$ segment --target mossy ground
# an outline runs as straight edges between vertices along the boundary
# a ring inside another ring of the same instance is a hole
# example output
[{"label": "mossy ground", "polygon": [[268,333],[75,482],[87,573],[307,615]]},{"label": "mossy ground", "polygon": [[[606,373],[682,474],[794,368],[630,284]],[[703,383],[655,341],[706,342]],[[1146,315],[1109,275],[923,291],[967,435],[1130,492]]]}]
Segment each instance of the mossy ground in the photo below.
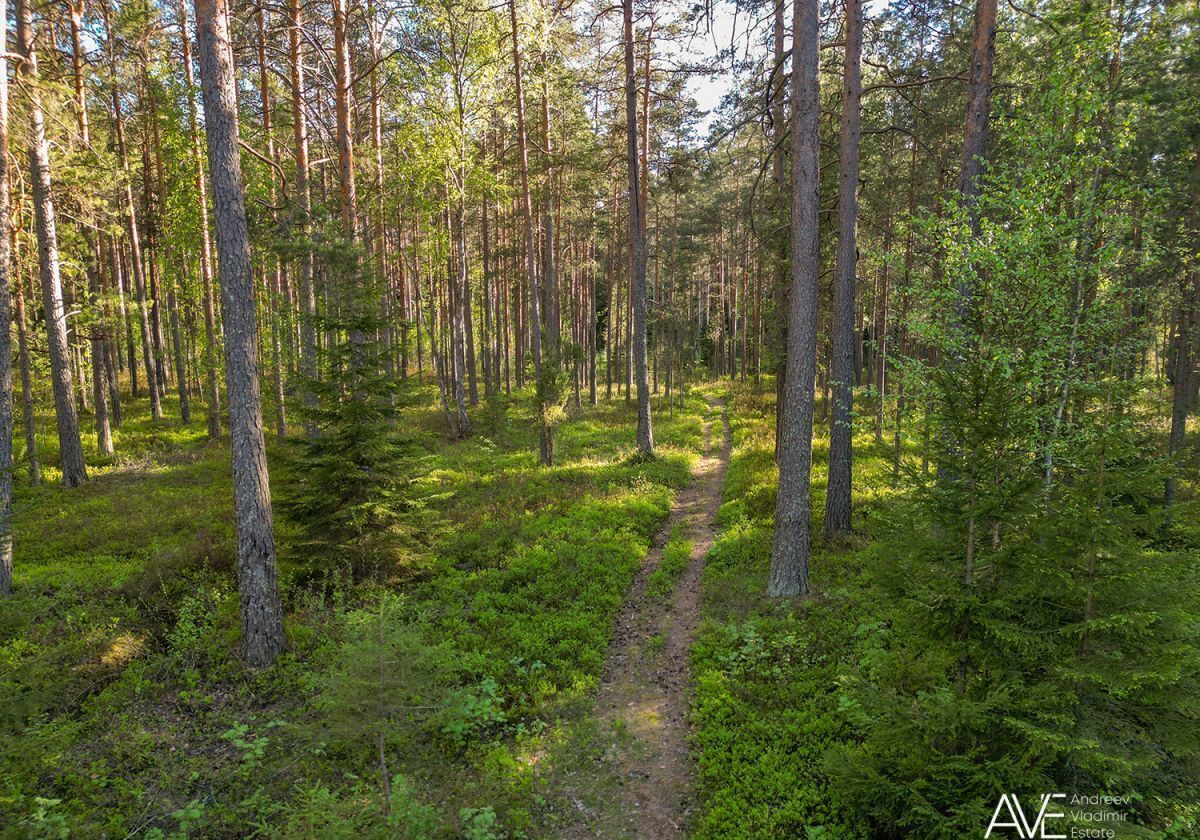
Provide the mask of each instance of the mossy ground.
[{"label": "mossy ground", "polygon": [[[878,599],[873,569],[883,561],[905,493],[892,474],[890,448],[861,433],[855,439],[856,537],[837,547],[818,545],[812,559],[813,595],[790,603],[764,600],[775,495],[771,386],[722,384],[697,389],[674,413],[659,405],[654,419],[659,458],[635,458],[633,410],[621,397],[577,412],[560,427],[557,466],[536,466],[536,430],[528,392],[476,413],[476,436],[449,443],[431,386],[405,385],[398,431],[412,447],[403,541],[367,575],[305,555],[289,522],[276,514],[290,651],[274,668],[253,674],[239,662],[228,448],[207,441],[203,416],[180,428],[171,401],[164,421],[149,420],[144,400],[127,407],[115,462],[91,458],[92,481],[72,491],[57,487],[52,417],[38,418],[45,484],[32,489],[19,469],[15,520],[17,592],[0,604],[0,837],[531,837],[551,835],[566,817],[551,795],[578,767],[600,761],[611,743],[590,715],[614,617],[637,567],[703,447],[703,423],[714,416],[699,394],[728,397],[734,442],[717,538],[704,575],[704,620],[693,650],[692,726],[700,807],[691,830],[701,838],[855,838],[864,829],[833,797],[823,763],[829,747],[856,737],[840,708],[840,680],[887,627],[889,606]],[[690,548],[675,534],[648,586],[653,598],[668,600]],[[1200,545],[1196,496],[1188,486],[1174,527],[1180,546]],[[814,523],[822,511],[827,432],[819,423],[814,448]],[[269,442],[275,496],[287,491],[291,450]],[[378,755],[381,732],[391,795],[385,801]],[[620,789],[588,791],[589,800],[619,802]],[[905,451],[919,465],[918,440]]]},{"label": "mossy ground", "polygon": [[[335,563],[316,564],[294,545],[294,529],[276,513],[290,650],[273,669],[248,673],[239,660],[228,447],[207,442],[202,415],[182,429],[176,420],[150,421],[142,401],[127,408],[115,462],[91,461],[92,480],[80,489],[63,490],[48,466],[40,488],[19,483],[16,502],[15,594],[0,604],[0,834],[13,837],[64,836],[313,837],[523,836],[541,819],[531,786],[538,758],[561,737],[561,721],[587,706],[604,659],[612,621],[636,568],[702,448],[704,400],[688,396],[681,409],[656,414],[657,458],[636,459],[632,410],[623,399],[582,408],[559,427],[557,466],[536,466],[536,430],[529,393],[476,412],[477,434],[464,442],[447,441],[431,387],[408,384],[402,393],[401,433],[414,445],[402,546],[364,578]],[[290,451],[271,441],[270,462],[274,495],[286,492]],[[382,730],[392,797],[384,803],[376,737]],[[41,417],[44,463],[55,462],[52,421]],[[386,665],[387,679],[364,679],[354,660],[370,673],[375,656]]]},{"label": "mossy ground", "polygon": [[[693,649],[694,688],[692,718],[701,807],[691,834],[703,839],[794,837],[809,840],[852,840],[872,836],[863,819],[842,805],[825,767],[830,748],[860,738],[843,706],[848,701],[842,685],[888,636],[893,606],[884,595],[880,572],[891,562],[887,553],[905,541],[906,505],[912,504],[904,482],[894,474],[891,431],[880,444],[871,433],[871,405],[864,398],[854,440],[854,537],[834,546],[819,540],[828,458],[828,428],[823,405],[818,406],[813,448],[812,519],[811,595],[791,600],[765,599],[778,476],[773,456],[774,387],[765,381],[761,387],[722,383],[730,399],[733,447],[719,522],[721,531],[705,564],[702,625]],[[1200,500],[1189,485],[1176,515],[1174,548],[1200,553]],[[1178,832],[1148,836],[1190,837],[1200,815],[1190,797],[1197,783],[1193,780],[1177,788],[1184,796],[1160,804],[1160,813],[1175,814]],[[907,468],[922,469],[920,435],[902,440]]]}]

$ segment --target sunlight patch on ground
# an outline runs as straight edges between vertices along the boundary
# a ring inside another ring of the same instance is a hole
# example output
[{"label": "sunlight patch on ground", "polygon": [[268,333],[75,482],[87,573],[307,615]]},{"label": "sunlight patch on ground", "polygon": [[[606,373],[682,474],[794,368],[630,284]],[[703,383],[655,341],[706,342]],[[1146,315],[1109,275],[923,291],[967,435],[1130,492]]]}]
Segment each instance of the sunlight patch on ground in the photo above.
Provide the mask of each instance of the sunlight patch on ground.
[{"label": "sunlight patch on ground", "polygon": [[620,717],[629,732],[635,735],[640,735],[660,730],[663,726],[662,711],[665,703],[661,696],[634,702],[628,706],[620,713]]},{"label": "sunlight patch on ground", "polygon": [[100,658],[100,663],[108,667],[117,667],[122,666],[143,653],[146,641],[144,636],[138,636],[128,633],[123,633],[114,638]]}]

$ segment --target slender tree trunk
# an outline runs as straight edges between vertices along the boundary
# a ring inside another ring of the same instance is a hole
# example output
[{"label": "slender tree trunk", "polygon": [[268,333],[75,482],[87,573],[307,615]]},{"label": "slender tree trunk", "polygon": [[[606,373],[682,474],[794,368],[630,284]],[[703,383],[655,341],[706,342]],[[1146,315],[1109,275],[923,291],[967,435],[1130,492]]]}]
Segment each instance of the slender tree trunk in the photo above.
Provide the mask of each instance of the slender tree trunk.
[{"label": "slender tree trunk", "polygon": [[[11,360],[12,354],[11,339],[12,227],[10,219],[10,188],[8,170],[9,148],[8,125],[8,91],[7,28],[5,24],[5,34],[0,40],[0,597],[12,592],[13,566],[12,505],[13,499],[13,434],[14,428]],[[0,0],[0,21],[8,22],[8,0]]]},{"label": "slender tree trunk", "polygon": [[134,335],[133,320],[126,305],[126,294],[128,290],[127,274],[124,269],[123,258],[123,250],[114,236],[109,239],[109,259],[112,266],[114,281],[118,295],[120,316],[125,328],[126,338],[127,357],[124,357],[130,374],[131,398],[136,399],[138,395],[138,382],[136,358],[136,343]]},{"label": "slender tree trunk", "polygon": [[892,227],[890,212],[885,226],[880,288],[879,313],[876,342],[878,356],[875,377],[877,400],[874,435],[875,441],[882,444],[883,440],[886,396],[889,384],[888,375],[888,362],[890,354],[889,330],[890,326],[889,319],[891,287],[890,256],[892,240]]},{"label": "slender tree trunk", "polygon": [[[92,324],[91,350],[93,359],[92,372],[93,399],[98,450],[108,457],[114,453],[108,407],[108,391],[106,384],[107,343],[110,339],[110,326],[106,318]],[[90,134],[83,75],[83,54],[80,36],[84,6],[82,0],[70,0],[69,10],[75,107],[81,143],[86,150],[91,150]],[[90,301],[99,310],[101,253],[90,215],[81,222],[81,230],[88,249],[90,261],[87,266]]]},{"label": "slender tree trunk", "polygon": [[225,0],[196,0],[197,36],[205,114],[205,124],[216,221],[229,406],[237,544],[238,577],[246,658],[251,667],[269,666],[285,647],[282,606],[278,593],[274,537],[261,404],[252,269],[241,172],[234,71]]},{"label": "slender tree trunk", "polygon": [[[1171,419],[1168,441],[1168,457],[1175,457],[1183,450],[1186,442],[1186,427],[1194,389],[1194,359],[1197,336],[1200,331],[1200,264],[1193,264],[1180,283],[1180,303],[1173,371],[1173,391]],[[1194,157],[1191,197],[1190,227],[1195,240],[1200,242],[1200,150]],[[1177,488],[1176,466],[1172,466],[1165,486],[1165,504],[1169,509],[1174,504]]]},{"label": "slender tree trunk", "polygon": [[[348,0],[332,0],[332,25],[334,45],[335,111],[341,215],[343,236],[351,246],[351,264],[348,271],[353,290],[349,297],[347,314],[352,322],[357,322],[362,314],[367,295],[363,294],[361,270],[357,257],[357,246],[359,242],[359,210],[356,184],[355,161],[355,141],[351,116],[354,92],[348,23]],[[368,362],[365,330],[356,324],[349,329],[349,366],[356,390],[367,372]]]},{"label": "slender tree trunk", "polygon": [[816,351],[819,267],[819,6],[816,0],[795,0],[793,21],[792,114],[792,230],[787,361],[779,444],[779,479],[768,591],[769,596],[792,596],[808,592],[811,454]]},{"label": "slender tree trunk", "polygon": [[[493,306],[492,293],[493,281],[491,227],[489,218],[490,196],[484,195],[481,202],[481,237],[483,285],[483,328],[485,334],[483,344],[485,357],[483,367],[485,400],[491,401],[499,381],[499,343],[495,338],[498,333],[499,312],[497,306]],[[490,128],[482,141],[482,157],[486,167],[489,149]],[[493,312],[495,310],[495,329],[493,325]]]},{"label": "slender tree trunk", "polygon": [[[561,367],[561,332],[559,267],[556,261],[556,232],[553,193],[553,175],[548,82],[543,75],[542,98],[543,132],[543,147],[547,162],[544,190],[543,220],[544,242],[542,289],[544,296],[544,326],[543,367],[542,400],[546,407],[557,412],[560,407],[559,378]],[[554,462],[554,424],[546,421],[542,426],[540,438],[540,455],[542,464],[549,465]]]},{"label": "slender tree trunk", "polygon": [[[309,168],[309,148],[307,123],[303,105],[304,73],[300,43],[302,21],[300,0],[289,0],[289,45],[293,131],[296,177],[295,193],[299,211],[300,236],[306,240],[310,237],[311,195]],[[300,281],[299,291],[302,311],[300,322],[300,369],[305,381],[302,392],[303,405],[308,409],[304,421],[305,434],[310,440],[317,434],[317,427],[310,413],[317,403],[312,387],[317,378],[317,340],[315,327],[316,309],[313,254],[307,243],[301,252]]]},{"label": "slender tree trunk", "polygon": [[159,229],[161,221],[161,195],[156,195],[157,176],[151,155],[151,146],[158,125],[156,92],[152,89],[148,72],[149,56],[143,51],[142,98],[147,112],[142,132],[142,173],[143,189],[146,275],[148,277],[152,346],[160,395],[166,395],[169,389],[167,354],[162,314],[164,299],[161,287],[159,240]]},{"label": "slender tree trunk", "polygon": [[773,262],[774,276],[776,362],[775,367],[776,406],[775,427],[775,460],[779,459],[787,359],[788,285],[789,232],[786,224],[787,188],[785,181],[785,102],[786,86],[784,41],[785,37],[785,0],[776,0],[774,11],[773,40],[774,73],[771,78],[778,78],[778,85],[771,91],[774,152],[772,158],[773,175],[779,207],[778,220],[779,228],[773,239],[776,250]]},{"label": "slender tree trunk", "polygon": [[453,219],[448,212],[454,255],[454,264],[448,276],[450,280],[450,306],[447,315],[451,323],[452,356],[455,368],[454,391],[457,415],[456,420],[458,437],[465,438],[471,435],[472,430],[467,408],[469,397],[463,381],[468,377],[467,368],[471,353],[468,345],[466,323],[469,319],[468,296],[468,269],[466,253],[465,214],[465,195],[460,191],[454,202]]},{"label": "slender tree trunk", "polygon": [[37,57],[33,46],[32,15],[27,0],[17,0],[19,42],[22,61],[18,64],[19,76],[25,87],[29,105],[31,178],[37,230],[39,267],[43,296],[60,453],[63,485],[73,487],[88,480],[76,409],[60,271],[55,211],[51,190],[50,160],[40,96]]},{"label": "slender tree trunk", "polygon": [[[16,295],[16,313],[18,329],[18,343],[23,403],[23,424],[26,448],[25,456],[28,463],[29,476],[31,485],[36,486],[41,483],[41,474],[36,435],[36,419],[32,381],[28,331],[25,301],[24,284],[18,273],[14,272]],[[13,263],[15,264],[16,247],[11,247],[10,251],[14,256]]]},{"label": "slender tree trunk", "polygon": [[[270,320],[276,435],[281,442],[285,440],[287,431],[284,374],[280,335],[286,312],[282,297],[283,267],[278,257],[268,256],[269,287],[266,291],[270,303],[268,311],[275,315]],[[258,0],[256,7],[257,47],[260,98],[262,109],[262,124],[267,147],[266,156],[272,163],[278,164],[274,137],[272,111],[267,60],[267,17],[263,0]],[[278,201],[275,181],[272,177],[269,195],[271,204],[275,205]],[[270,213],[274,222],[274,211]]]},{"label": "slender tree trunk", "polygon": [[651,414],[647,358],[647,326],[646,322],[647,266],[646,242],[644,225],[646,216],[640,184],[640,163],[638,151],[638,128],[637,105],[638,83],[634,59],[633,26],[633,0],[623,0],[627,149],[627,161],[629,172],[630,230],[632,265],[631,285],[632,323],[632,352],[636,375],[637,399],[637,451],[644,456],[652,455],[654,449]]},{"label": "slender tree trunk", "polygon": [[[529,306],[529,332],[537,386],[539,421],[542,426],[541,437],[545,437],[548,433],[545,427],[550,421],[544,393],[541,332],[540,292],[536,266],[536,250],[534,240],[534,227],[528,168],[528,148],[518,20],[515,5],[516,0],[509,0],[509,5],[513,51],[518,145],[521,187],[521,207],[523,215]],[[520,365],[518,365],[518,383],[520,380]]]},{"label": "slender tree trunk", "polygon": [[[163,415],[154,355],[152,349],[151,324],[147,303],[146,282],[136,208],[133,196],[133,183],[124,131],[124,121],[118,82],[119,78],[114,36],[110,20],[108,0],[101,0],[101,7],[105,24],[111,76],[111,93],[114,115],[113,125],[119,160],[122,169],[127,233],[129,237],[129,270],[133,277],[138,308],[144,363],[153,419],[161,419]],[[136,374],[130,374],[136,396]],[[131,346],[131,368],[136,367]]]},{"label": "slender tree trunk", "polygon": [[832,348],[832,414],[824,531],[827,538],[837,538],[851,530],[852,486],[853,378],[854,323],[857,255],[857,194],[859,170],[862,29],[863,25],[862,0],[846,0],[844,63],[844,94],[841,126],[839,190],[838,199],[839,234],[835,273]]},{"label": "slender tree trunk", "polygon": [[174,359],[176,370],[176,384],[177,392],[180,403],[180,417],[182,425],[188,425],[191,421],[190,397],[187,380],[186,361],[183,344],[180,321],[179,304],[175,289],[173,285],[168,292],[168,311]]},{"label": "slender tree trunk", "polygon": [[379,339],[382,346],[382,365],[385,375],[390,379],[394,371],[392,344],[393,335],[391,305],[392,294],[387,272],[387,252],[384,229],[384,175],[382,149],[382,115],[379,80],[379,65],[381,61],[379,27],[374,2],[367,2],[367,12],[372,68],[370,75],[370,124],[374,162],[375,207],[373,212],[372,247],[374,258],[373,270],[380,296],[380,312],[381,322]]}]

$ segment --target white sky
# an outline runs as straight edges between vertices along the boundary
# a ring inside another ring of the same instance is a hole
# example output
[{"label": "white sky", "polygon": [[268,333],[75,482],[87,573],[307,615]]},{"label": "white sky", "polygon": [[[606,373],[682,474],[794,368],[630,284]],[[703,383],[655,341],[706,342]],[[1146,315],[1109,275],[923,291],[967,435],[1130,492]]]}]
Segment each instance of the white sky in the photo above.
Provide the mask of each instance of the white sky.
[{"label": "white sky", "polygon": [[[729,48],[731,42],[735,43],[739,54],[745,52],[745,39],[748,20],[744,14],[738,18],[735,14],[736,6],[729,0],[713,0],[713,20],[710,32],[700,32],[690,44],[685,44],[682,58],[697,62],[708,59],[722,50]],[[722,98],[730,91],[735,80],[729,62],[725,62],[724,71],[713,77],[694,76],[689,79],[688,88],[701,110],[709,113],[697,126],[700,137],[706,136]]]}]

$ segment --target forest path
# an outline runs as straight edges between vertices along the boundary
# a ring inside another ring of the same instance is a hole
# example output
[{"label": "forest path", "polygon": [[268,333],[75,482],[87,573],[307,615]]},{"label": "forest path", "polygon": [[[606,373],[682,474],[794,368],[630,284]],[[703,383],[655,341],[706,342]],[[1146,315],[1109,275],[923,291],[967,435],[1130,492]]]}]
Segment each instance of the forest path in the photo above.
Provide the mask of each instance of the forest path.
[{"label": "forest path", "polygon": [[[568,796],[575,805],[574,819],[557,833],[562,838],[607,837],[664,838],[682,836],[692,805],[690,794],[693,773],[687,717],[691,674],[689,652],[699,620],[700,581],[705,559],[712,545],[730,451],[730,426],[724,400],[709,399],[710,408],[720,409],[719,441],[714,441],[715,418],[705,422],[705,453],[694,472],[692,483],[678,494],[669,517],[638,572],[618,618],[598,692],[595,711],[598,738],[607,745],[583,773],[570,780]],[[666,603],[648,591],[648,584],[673,536],[690,542],[689,560]]]}]

